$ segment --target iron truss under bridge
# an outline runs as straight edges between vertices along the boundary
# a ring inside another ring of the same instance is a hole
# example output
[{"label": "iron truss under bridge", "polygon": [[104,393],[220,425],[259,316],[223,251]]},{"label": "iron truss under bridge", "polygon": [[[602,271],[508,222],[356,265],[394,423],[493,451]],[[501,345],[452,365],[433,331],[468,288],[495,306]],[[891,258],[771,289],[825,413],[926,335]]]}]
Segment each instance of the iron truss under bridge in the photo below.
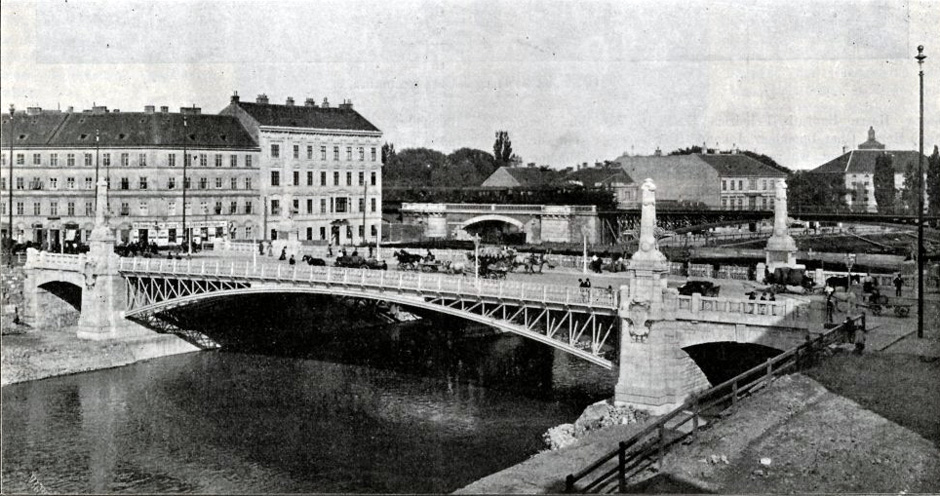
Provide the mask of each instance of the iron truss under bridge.
[{"label": "iron truss under bridge", "polygon": [[327,267],[229,261],[205,261],[122,258],[118,269],[126,281],[128,307],[124,313],[125,317],[159,331],[185,333],[179,310],[227,296],[282,293],[305,293],[378,300],[439,312],[492,326],[554,347],[606,368],[613,368],[612,360],[619,338],[620,322],[617,316],[619,292],[599,288],[583,289],[557,285],[534,284],[402,271],[376,271]]}]

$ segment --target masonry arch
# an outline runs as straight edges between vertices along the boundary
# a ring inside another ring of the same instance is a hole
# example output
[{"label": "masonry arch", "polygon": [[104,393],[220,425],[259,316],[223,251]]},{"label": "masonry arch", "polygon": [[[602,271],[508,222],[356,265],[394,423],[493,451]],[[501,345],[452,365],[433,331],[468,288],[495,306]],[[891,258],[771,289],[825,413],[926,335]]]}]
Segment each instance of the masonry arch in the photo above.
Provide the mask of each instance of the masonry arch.
[{"label": "masonry arch", "polygon": [[512,242],[525,242],[525,224],[518,219],[509,216],[497,214],[487,214],[476,216],[461,223],[459,227],[471,234],[477,234],[481,236],[485,242],[495,243]]},{"label": "masonry arch", "polygon": [[717,385],[746,371],[778,355],[784,351],[772,347],[753,343],[743,343],[731,341],[717,341],[693,345],[682,349],[695,363],[712,385]]}]

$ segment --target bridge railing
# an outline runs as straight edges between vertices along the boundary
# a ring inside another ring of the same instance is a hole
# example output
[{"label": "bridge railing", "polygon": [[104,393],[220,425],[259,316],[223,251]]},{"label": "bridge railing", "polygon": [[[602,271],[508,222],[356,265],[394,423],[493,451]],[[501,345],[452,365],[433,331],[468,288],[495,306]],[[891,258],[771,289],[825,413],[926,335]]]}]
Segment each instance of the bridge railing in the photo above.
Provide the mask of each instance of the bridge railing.
[{"label": "bridge railing", "polygon": [[774,317],[778,319],[803,319],[809,317],[810,310],[809,303],[802,303],[789,299],[778,301],[755,300],[720,297],[707,297],[696,294],[690,296],[677,296],[677,305],[678,315],[686,314],[690,317],[700,317],[707,313],[730,314],[741,316]]},{"label": "bridge railing", "polygon": [[[619,443],[618,447],[600,458],[579,472],[567,475],[565,492],[626,492],[628,478],[641,470],[656,464],[661,472],[666,449],[688,436],[697,437],[703,411],[714,415],[733,406],[741,399],[764,387],[777,377],[811,365],[819,351],[832,344],[851,338],[857,330],[866,331],[866,320],[863,314],[850,319],[812,339],[703,392],[697,394],[669,413],[662,416],[628,439]],[[687,434],[680,433],[679,428],[687,424],[692,424]],[[616,459],[615,465],[610,469],[611,462]]]},{"label": "bridge railing", "polygon": [[26,253],[25,267],[30,268],[41,268],[60,269],[77,271],[83,269],[86,258],[86,254],[62,254],[37,250],[29,247]]},{"label": "bridge railing", "polygon": [[567,286],[502,281],[408,271],[394,271],[355,269],[316,266],[288,265],[281,263],[254,263],[250,261],[226,260],[173,260],[138,258],[120,258],[119,270],[123,272],[169,275],[241,278],[268,281],[322,283],[385,290],[411,290],[425,297],[457,295],[472,295],[495,298],[614,309],[618,307],[619,291],[601,288],[575,288]]}]

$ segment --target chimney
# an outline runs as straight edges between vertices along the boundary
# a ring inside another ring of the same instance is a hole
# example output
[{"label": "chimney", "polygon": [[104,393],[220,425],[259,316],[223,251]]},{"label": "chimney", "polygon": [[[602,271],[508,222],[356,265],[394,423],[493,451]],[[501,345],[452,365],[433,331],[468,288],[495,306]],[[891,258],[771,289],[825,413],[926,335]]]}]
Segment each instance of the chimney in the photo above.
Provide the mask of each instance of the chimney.
[{"label": "chimney", "polygon": [[167,114],[169,111],[168,106],[161,106],[160,108],[160,112],[164,114]]},{"label": "chimney", "polygon": [[189,107],[181,107],[180,109],[180,113],[184,115],[200,115],[201,113],[201,108],[193,106]]},{"label": "chimney", "polygon": [[146,105],[144,108],[144,112],[147,114],[154,114],[155,112],[155,106],[153,105]]},{"label": "chimney", "polygon": [[657,146],[654,152],[654,156],[662,156],[662,152],[661,148]]},{"label": "chimney", "polygon": [[295,104],[294,98],[289,96],[286,100],[286,106],[288,106],[293,107]]},{"label": "chimney", "polygon": [[42,113],[42,111],[41,107],[27,107],[27,115],[38,115]]},{"label": "chimney", "polygon": [[739,151],[736,145],[736,143],[733,143],[732,148],[732,154],[738,154]]},{"label": "chimney", "polygon": [[322,105],[320,105],[324,108],[329,108],[329,103],[327,98],[325,97],[323,100]]},{"label": "chimney", "polygon": [[304,106],[307,107],[316,107],[315,101],[313,98],[309,98],[309,97],[305,99]]},{"label": "chimney", "polygon": [[339,108],[348,110],[352,110],[353,106],[351,100],[344,100],[344,102],[343,103],[339,105]]},{"label": "chimney", "polygon": [[847,151],[847,146],[843,145],[842,148],[842,154],[845,154]]},{"label": "chimney", "polygon": [[236,104],[240,102],[240,98],[237,93],[237,91],[236,90],[230,98],[230,103],[232,104]]},{"label": "chimney", "polygon": [[115,108],[117,109],[113,109],[112,113],[120,113],[120,109],[119,109]]},{"label": "chimney", "polygon": [[266,105],[269,103],[268,96],[265,94],[259,94],[256,99],[256,103],[258,104],[262,104]]},{"label": "chimney", "polygon": [[108,110],[106,106],[97,106],[93,105],[92,109],[92,113],[95,114],[103,114],[108,113]]},{"label": "chimney", "polygon": [[74,111],[74,107],[72,106],[68,106],[66,112],[69,113],[73,113]]}]

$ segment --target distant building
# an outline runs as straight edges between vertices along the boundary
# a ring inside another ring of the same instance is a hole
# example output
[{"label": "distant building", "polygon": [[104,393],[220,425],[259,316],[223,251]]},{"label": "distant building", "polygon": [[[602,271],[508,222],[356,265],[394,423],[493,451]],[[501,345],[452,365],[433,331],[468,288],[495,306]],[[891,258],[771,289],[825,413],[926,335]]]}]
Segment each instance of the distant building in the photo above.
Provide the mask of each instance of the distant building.
[{"label": "distant building", "polygon": [[520,188],[533,189],[556,186],[563,184],[561,172],[556,170],[538,167],[509,167],[503,166],[494,171],[481,185],[481,187],[488,188]]},{"label": "distant building", "polygon": [[628,174],[620,166],[599,163],[592,167],[584,167],[567,174],[564,178],[567,183],[581,186],[586,188],[607,189],[613,192],[615,202],[619,208],[632,208],[637,206],[638,196],[638,186]]},{"label": "distant building", "polygon": [[869,128],[867,141],[858,145],[857,149],[844,152],[842,155],[814,169],[809,173],[818,174],[835,174],[843,177],[845,187],[848,191],[846,198],[848,206],[868,212],[877,212],[877,204],[874,192],[874,175],[876,159],[880,154],[886,154],[892,157],[892,166],[894,170],[894,186],[896,190],[904,188],[904,176],[910,167],[916,168],[920,154],[914,150],[890,150],[875,139],[875,129]]},{"label": "distant building", "polygon": [[774,181],[787,177],[785,173],[745,155],[736,153],[726,154],[713,154],[663,155],[659,152],[651,156],[639,156],[623,155],[616,160],[627,174],[636,181],[652,178],[657,187],[657,201],[672,202],[684,205],[704,205],[713,208],[737,210],[766,210],[773,209]]}]

